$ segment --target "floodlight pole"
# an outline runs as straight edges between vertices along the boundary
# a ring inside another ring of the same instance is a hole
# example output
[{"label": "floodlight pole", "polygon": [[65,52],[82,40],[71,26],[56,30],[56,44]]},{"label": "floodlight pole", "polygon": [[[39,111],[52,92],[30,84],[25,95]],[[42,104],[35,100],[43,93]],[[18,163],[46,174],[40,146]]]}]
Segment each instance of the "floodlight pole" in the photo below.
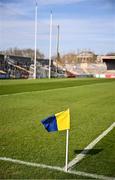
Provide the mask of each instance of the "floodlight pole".
[{"label": "floodlight pole", "polygon": [[56,74],[58,71],[58,66],[59,54],[59,39],[60,31],[60,27],[61,26],[57,25],[57,52],[56,65]]},{"label": "floodlight pole", "polygon": [[33,78],[36,79],[36,54],[37,40],[37,13],[38,7],[37,2],[36,0],[35,13],[35,44],[34,57],[34,71]]},{"label": "floodlight pole", "polygon": [[50,36],[49,40],[50,38],[49,47],[49,80],[51,77],[51,61],[52,47],[52,12],[51,10],[50,17]]}]

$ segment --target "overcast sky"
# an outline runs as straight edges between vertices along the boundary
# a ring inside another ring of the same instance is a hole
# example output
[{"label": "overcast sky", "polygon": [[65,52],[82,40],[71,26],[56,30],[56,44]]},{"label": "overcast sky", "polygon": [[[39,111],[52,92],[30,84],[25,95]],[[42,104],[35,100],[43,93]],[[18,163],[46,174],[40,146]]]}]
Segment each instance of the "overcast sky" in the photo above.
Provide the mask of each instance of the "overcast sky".
[{"label": "overcast sky", "polygon": [[[56,52],[56,44],[57,24],[61,25],[60,26],[60,53],[64,54],[68,52],[76,52],[79,50],[84,49],[91,50],[98,54],[105,54],[109,52],[115,52],[115,0],[38,0],[38,23],[37,44],[37,48],[41,50],[48,57],[49,39],[49,24],[50,12],[52,9],[53,15],[53,22],[52,53],[55,54]],[[6,49],[10,47],[29,48],[34,48],[34,22],[35,4],[35,0],[0,0],[0,50]]]}]

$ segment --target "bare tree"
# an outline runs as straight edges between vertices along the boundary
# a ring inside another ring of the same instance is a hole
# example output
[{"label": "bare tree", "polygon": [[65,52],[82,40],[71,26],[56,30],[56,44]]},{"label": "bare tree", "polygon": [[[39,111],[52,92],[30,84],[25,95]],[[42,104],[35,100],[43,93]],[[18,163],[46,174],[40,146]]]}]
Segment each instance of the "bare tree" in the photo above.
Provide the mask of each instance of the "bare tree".
[{"label": "bare tree", "polygon": [[[2,54],[11,55],[17,56],[30,57],[33,59],[34,59],[34,50],[30,48],[26,49],[20,49],[16,47],[14,48],[10,48],[5,51],[1,51]],[[37,59],[42,58],[44,58],[44,54],[42,53],[37,49],[36,53],[37,55]]]}]

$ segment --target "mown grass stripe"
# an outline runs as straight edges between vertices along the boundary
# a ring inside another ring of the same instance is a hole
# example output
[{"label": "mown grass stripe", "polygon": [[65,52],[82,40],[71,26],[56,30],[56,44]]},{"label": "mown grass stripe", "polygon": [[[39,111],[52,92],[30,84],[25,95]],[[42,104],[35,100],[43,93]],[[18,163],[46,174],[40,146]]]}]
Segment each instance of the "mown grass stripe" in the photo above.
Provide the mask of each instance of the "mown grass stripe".
[{"label": "mown grass stripe", "polygon": [[48,81],[44,82],[39,81],[36,83],[29,82],[24,84],[6,84],[8,85],[1,84],[0,87],[1,85],[0,89],[0,93],[1,95],[6,94],[10,94],[26,92],[37,91],[39,91],[53,89],[65,88],[72,87],[88,85],[102,83],[106,83],[115,81],[114,79],[92,79],[88,80],[90,79],[80,80],[82,81],[75,79],[76,80],[71,80],[72,79],[68,80],[63,80],[59,81],[59,80],[51,82]]}]

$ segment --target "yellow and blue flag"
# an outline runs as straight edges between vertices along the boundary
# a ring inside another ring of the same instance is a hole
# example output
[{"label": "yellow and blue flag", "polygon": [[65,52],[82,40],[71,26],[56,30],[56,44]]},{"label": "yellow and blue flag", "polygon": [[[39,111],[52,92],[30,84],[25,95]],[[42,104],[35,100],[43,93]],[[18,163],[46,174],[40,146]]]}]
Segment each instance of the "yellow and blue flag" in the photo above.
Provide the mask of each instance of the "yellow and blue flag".
[{"label": "yellow and blue flag", "polygon": [[68,108],[66,111],[63,111],[53,115],[41,121],[41,122],[44,126],[45,128],[48,132],[57,131],[70,129],[70,113]]}]

